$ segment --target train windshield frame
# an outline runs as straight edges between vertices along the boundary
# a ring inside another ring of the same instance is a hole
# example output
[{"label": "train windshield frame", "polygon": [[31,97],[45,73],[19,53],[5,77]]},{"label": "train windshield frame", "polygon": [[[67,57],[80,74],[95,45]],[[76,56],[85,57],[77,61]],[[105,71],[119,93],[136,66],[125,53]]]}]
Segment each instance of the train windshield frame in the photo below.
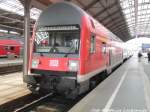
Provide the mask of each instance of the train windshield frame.
[{"label": "train windshield frame", "polygon": [[69,54],[74,54],[79,55],[80,41],[80,28],[76,26],[51,26],[47,27],[42,27],[37,30],[35,34],[34,47],[34,53],[52,54],[64,54],[64,57],[68,57]]}]

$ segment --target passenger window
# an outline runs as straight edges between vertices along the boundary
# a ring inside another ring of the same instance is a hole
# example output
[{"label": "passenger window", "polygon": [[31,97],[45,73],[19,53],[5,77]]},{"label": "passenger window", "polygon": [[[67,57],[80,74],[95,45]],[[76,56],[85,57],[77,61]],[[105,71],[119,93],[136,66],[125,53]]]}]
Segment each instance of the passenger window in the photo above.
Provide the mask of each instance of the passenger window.
[{"label": "passenger window", "polygon": [[5,50],[10,50],[10,46],[5,46]]},{"label": "passenger window", "polygon": [[102,42],[102,51],[105,55],[106,53],[106,43],[104,42]]},{"label": "passenger window", "polygon": [[5,50],[8,50],[8,46],[5,46]]},{"label": "passenger window", "polygon": [[91,25],[93,28],[94,30],[95,28],[95,26],[93,20],[89,20],[91,21]]},{"label": "passenger window", "polygon": [[5,50],[14,50],[16,48],[12,46],[7,46],[6,45]]},{"label": "passenger window", "polygon": [[95,51],[95,35],[93,35],[92,34],[91,39],[90,52],[90,53],[94,53]]},{"label": "passenger window", "polygon": [[10,47],[10,50],[14,50],[14,47]]}]

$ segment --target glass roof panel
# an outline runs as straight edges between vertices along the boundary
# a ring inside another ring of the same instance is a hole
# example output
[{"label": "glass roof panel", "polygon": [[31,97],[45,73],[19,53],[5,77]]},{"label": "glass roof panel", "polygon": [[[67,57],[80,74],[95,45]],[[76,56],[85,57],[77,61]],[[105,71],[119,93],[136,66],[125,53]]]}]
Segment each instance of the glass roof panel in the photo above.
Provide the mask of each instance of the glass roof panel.
[{"label": "glass roof panel", "polygon": [[9,12],[16,13],[20,15],[23,15],[23,5],[19,2],[21,1],[15,0],[2,0],[0,3],[0,9],[5,10]]},{"label": "glass roof panel", "polygon": [[32,8],[31,11],[30,15],[32,18],[33,19],[37,19],[42,11],[36,8]]},{"label": "glass roof panel", "polygon": [[[138,11],[137,24],[138,32],[136,32],[140,35],[146,34],[147,36],[147,34],[150,35],[150,0],[137,0],[138,2],[138,7],[137,5]],[[135,22],[136,22],[135,19],[135,6],[134,4],[135,0],[120,0],[120,3],[123,10],[124,16],[125,14],[126,21],[128,25],[130,32],[132,36],[135,36],[135,25],[136,27]]]},{"label": "glass roof panel", "polygon": [[[1,0],[0,3],[0,8],[1,10],[5,10],[11,13],[14,13],[19,15],[24,16],[24,8],[22,4],[21,4],[19,0]],[[30,15],[32,19],[37,19],[39,16],[41,12],[42,11],[36,8],[32,8],[31,11]]]},{"label": "glass roof panel", "polygon": [[132,0],[120,0],[120,3],[123,10],[123,12],[127,21],[127,23],[129,27],[130,34],[133,35],[133,31],[135,29],[131,26],[130,25],[135,23],[135,18],[134,5],[134,1]]}]

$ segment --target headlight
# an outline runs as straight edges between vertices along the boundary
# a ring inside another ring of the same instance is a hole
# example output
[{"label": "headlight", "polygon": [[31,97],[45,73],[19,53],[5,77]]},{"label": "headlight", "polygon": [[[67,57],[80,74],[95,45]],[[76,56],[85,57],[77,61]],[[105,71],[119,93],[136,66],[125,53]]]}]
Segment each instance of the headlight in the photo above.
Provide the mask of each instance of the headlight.
[{"label": "headlight", "polygon": [[76,60],[69,60],[69,70],[72,71],[77,71],[79,66],[79,62]]},{"label": "headlight", "polygon": [[39,60],[37,59],[33,59],[32,62],[32,68],[37,68],[39,64]]}]

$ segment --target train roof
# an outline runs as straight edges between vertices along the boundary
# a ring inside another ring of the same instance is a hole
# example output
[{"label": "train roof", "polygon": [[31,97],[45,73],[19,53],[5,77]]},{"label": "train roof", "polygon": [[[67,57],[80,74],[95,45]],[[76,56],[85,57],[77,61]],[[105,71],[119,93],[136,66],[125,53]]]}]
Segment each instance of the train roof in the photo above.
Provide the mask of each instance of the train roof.
[{"label": "train roof", "polygon": [[0,45],[9,46],[21,46],[21,43],[15,40],[2,39],[1,41],[0,39]]},{"label": "train roof", "polygon": [[42,12],[36,24],[38,25],[36,26],[48,26],[52,25],[50,26],[57,25],[73,25],[77,24],[80,25],[81,23],[81,18],[85,13],[85,12],[75,5],[71,3],[63,2],[59,3],[58,3],[51,5],[46,9]]}]

